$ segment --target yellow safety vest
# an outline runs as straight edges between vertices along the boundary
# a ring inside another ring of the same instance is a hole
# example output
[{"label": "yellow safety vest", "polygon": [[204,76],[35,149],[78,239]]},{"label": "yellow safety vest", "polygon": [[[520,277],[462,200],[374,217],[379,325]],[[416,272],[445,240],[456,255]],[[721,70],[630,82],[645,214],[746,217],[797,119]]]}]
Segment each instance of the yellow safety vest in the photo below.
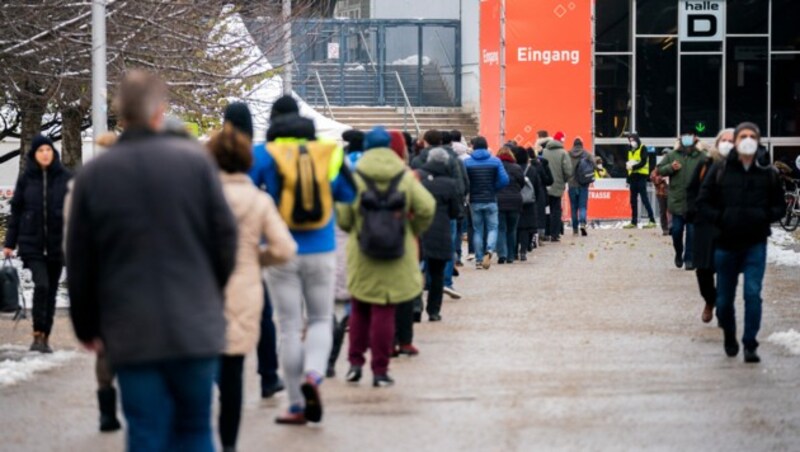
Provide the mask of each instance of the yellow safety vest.
[{"label": "yellow safety vest", "polygon": [[[630,150],[628,153],[628,161],[634,161],[641,162],[644,145],[635,150]],[[649,161],[648,159],[645,165],[641,168],[637,170],[628,170],[628,175],[635,174],[641,174],[646,176],[650,176]],[[643,158],[647,159],[647,155]]]}]

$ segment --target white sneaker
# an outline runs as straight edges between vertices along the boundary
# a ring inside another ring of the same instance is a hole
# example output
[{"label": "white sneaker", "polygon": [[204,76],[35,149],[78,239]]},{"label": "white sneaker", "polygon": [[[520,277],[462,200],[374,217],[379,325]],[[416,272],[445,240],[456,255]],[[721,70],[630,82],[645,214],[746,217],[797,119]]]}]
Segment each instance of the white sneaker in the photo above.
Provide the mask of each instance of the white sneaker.
[{"label": "white sneaker", "polygon": [[473,254],[469,254],[467,257],[467,261],[471,261],[475,260],[475,255]]},{"label": "white sneaker", "polygon": [[457,300],[462,298],[462,295],[451,287],[444,287],[443,292],[449,296],[451,298]]}]

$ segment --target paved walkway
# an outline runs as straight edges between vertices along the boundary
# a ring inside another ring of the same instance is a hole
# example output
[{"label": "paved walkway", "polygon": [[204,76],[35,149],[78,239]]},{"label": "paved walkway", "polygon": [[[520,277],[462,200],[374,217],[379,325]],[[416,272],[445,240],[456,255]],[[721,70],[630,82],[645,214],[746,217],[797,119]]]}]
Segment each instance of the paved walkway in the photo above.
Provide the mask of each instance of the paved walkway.
[{"label": "paved walkway", "polygon": [[[797,267],[770,267],[767,275],[761,352],[764,363],[754,366],[724,357],[719,329],[700,323],[701,302],[692,273],[673,268],[670,241],[652,231],[597,230],[588,239],[566,237],[563,243],[538,249],[532,261],[478,271],[466,267],[456,285],[466,299],[444,303],[442,324],[422,323],[416,329],[419,358],[394,360],[391,371],[398,384],[392,389],[375,390],[365,383],[358,387],[348,386],[340,379],[328,381],[322,386],[327,415],[321,426],[298,428],[276,426],[271,421],[285,405],[285,394],[269,405],[259,401],[253,359],[248,357],[247,394],[240,443],[241,451],[517,451],[540,450],[800,450],[800,358],[765,340],[771,333],[800,327],[800,298]],[[92,359],[84,354],[67,365],[11,387],[0,388],[0,450],[123,450],[123,435],[97,435]],[[60,322],[64,344],[71,344],[69,326]],[[10,335],[8,322],[0,322],[0,339]],[[338,371],[343,376],[348,365],[341,359]]]}]

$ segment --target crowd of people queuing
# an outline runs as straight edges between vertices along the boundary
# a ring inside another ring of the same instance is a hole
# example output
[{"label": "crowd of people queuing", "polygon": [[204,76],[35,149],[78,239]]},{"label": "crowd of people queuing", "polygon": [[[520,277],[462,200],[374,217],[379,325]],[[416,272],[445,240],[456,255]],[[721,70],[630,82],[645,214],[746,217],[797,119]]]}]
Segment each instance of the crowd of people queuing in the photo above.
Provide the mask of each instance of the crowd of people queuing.
[{"label": "crowd of people queuing", "polygon": [[[253,119],[246,104],[233,102],[225,109],[222,126],[203,144],[189,136],[177,121],[166,117],[167,88],[156,75],[134,71],[120,83],[115,106],[123,131],[105,138],[106,152],[86,165],[72,182],[51,140],[35,137],[15,191],[4,253],[9,258],[16,249],[34,278],[32,351],[49,352],[57,285],[65,263],[69,274],[70,316],[78,339],[96,354],[101,431],[117,431],[115,376],[127,422],[129,450],[213,450],[210,419],[214,385],[218,387],[220,405],[218,427],[223,449],[235,451],[242,407],[245,355],[256,349],[263,399],[286,389],[289,404],[275,422],[294,426],[320,422],[324,416],[321,389],[325,378],[335,377],[335,365],[348,333],[346,382],[361,382],[368,349],[373,387],[392,386],[389,366],[393,356],[415,356],[414,322],[443,320],[443,297],[462,298],[453,283],[467,260],[479,270],[526,260],[535,248],[562,240],[562,199],[568,194],[572,234],[587,237],[589,186],[608,175],[602,159],[591,154],[578,137],[567,152],[565,134],[541,131],[534,146],[526,148],[512,141],[491,152],[485,137],[473,137],[468,146],[459,131],[429,130],[416,142],[407,134],[378,127],[366,132],[351,130],[343,134],[344,145],[317,137],[313,121],[301,116],[296,101],[287,95],[273,105],[265,144],[254,144]],[[782,193],[775,172],[759,146],[760,132],[753,123],[722,131],[708,151],[691,130],[681,135],[679,143],[656,164],[637,135],[631,134],[627,166],[633,216],[630,227],[637,227],[639,197],[648,213],[647,229],[657,225],[647,194],[647,182],[652,180],[659,198],[662,231],[672,234],[676,266],[695,271],[705,306],[701,320],[711,322],[715,308],[729,357],[739,353],[733,304],[739,273],[744,273],[745,325],[743,340],[746,362],[759,362],[757,336],[761,318],[761,293],[770,225],[784,213]],[[344,305],[344,318],[336,319],[336,302]],[[273,325],[273,307],[280,328]]]}]

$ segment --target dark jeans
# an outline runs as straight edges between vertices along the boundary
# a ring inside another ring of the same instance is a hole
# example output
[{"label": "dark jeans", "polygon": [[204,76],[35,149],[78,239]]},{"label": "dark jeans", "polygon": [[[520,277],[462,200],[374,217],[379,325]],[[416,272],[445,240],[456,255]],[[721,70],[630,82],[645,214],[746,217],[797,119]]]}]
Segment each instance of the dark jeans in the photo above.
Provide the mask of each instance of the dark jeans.
[{"label": "dark jeans", "polygon": [[414,300],[396,305],[395,322],[395,343],[402,345],[408,345],[413,344],[414,332]]},{"label": "dark jeans", "polygon": [[473,237],[474,231],[472,218],[471,213],[471,209],[467,206],[466,213],[467,211],[466,220],[466,226],[468,249],[468,254],[474,254],[474,250]]},{"label": "dark jeans", "polygon": [[696,276],[700,292],[706,304],[714,306],[716,302],[717,293],[714,276],[715,276],[715,270],[711,269],[698,269],[696,271]]},{"label": "dark jeans", "polygon": [[56,297],[58,289],[58,285],[63,268],[63,262],[59,260],[31,259],[26,259],[24,262],[25,267],[31,270],[34,288],[32,312],[33,320],[33,329],[37,332],[44,332],[47,336],[51,334],[55,313]]},{"label": "dark jeans", "polygon": [[178,359],[153,363],[122,366],[116,368],[122,401],[123,411],[127,421],[127,452],[174,451],[214,452],[211,423],[212,393],[219,357],[208,358]]},{"label": "dark jeans", "polygon": [[352,302],[352,309],[350,319],[349,361],[351,365],[361,367],[366,363],[365,355],[368,348],[371,352],[371,367],[374,375],[387,375],[394,342],[395,332],[395,321],[396,305],[382,305],[360,302],[354,298]]},{"label": "dark jeans", "polygon": [[756,337],[760,328],[762,313],[762,303],[761,292],[766,266],[767,246],[766,241],[740,251],[717,249],[715,253],[715,265],[717,272],[717,291],[716,308],[720,327],[735,333],[736,328],[735,311],[735,299],[739,273],[744,274],[744,286],[743,291],[745,307],[744,332],[742,340],[745,347],[749,349],[754,349],[759,346]]},{"label": "dark jeans", "polygon": [[279,367],[277,353],[276,329],[273,319],[273,311],[266,285],[264,285],[264,293],[265,301],[261,319],[260,329],[261,333],[257,348],[258,362],[258,372],[261,377],[261,384],[262,388],[272,388],[279,380],[277,371]]},{"label": "dark jeans", "polygon": [[589,191],[589,186],[569,188],[569,194],[571,214],[572,226],[573,231],[577,232],[580,224],[584,226],[587,224],[587,214]]},{"label": "dark jeans", "polygon": [[517,226],[519,222],[520,215],[520,211],[500,211],[499,213],[497,249],[499,258],[504,258],[509,262],[513,262],[516,258],[517,230]]},{"label": "dark jeans", "polygon": [[[679,215],[673,215],[672,220],[672,228],[671,233],[676,256],[682,256],[683,260],[688,264],[693,262],[693,254],[694,225],[687,222],[685,216]],[[684,241],[684,229],[685,231],[685,244]]]},{"label": "dark jeans", "polygon": [[550,237],[558,239],[561,235],[562,223],[562,217],[563,213],[562,208],[562,201],[561,197],[549,196],[548,194],[548,204],[550,208],[550,220],[548,233]]},{"label": "dark jeans", "polygon": [[218,379],[220,407],[218,420],[220,437],[223,447],[235,447],[237,440],[241,416],[243,387],[243,374],[244,356],[238,355],[231,356],[227,355],[221,355]]},{"label": "dark jeans", "polygon": [[[447,263],[444,272],[444,283],[446,287],[453,288],[453,278],[455,263],[456,255],[454,251],[453,256]],[[460,249],[460,237],[457,231],[458,227],[457,226],[458,220],[450,220],[451,238],[453,245],[453,250]]]},{"label": "dark jeans", "polygon": [[661,225],[662,231],[666,233],[670,233],[670,215],[668,211],[668,197],[657,197],[659,209]]},{"label": "dark jeans", "polygon": [[436,259],[426,259],[426,268],[430,278],[429,290],[428,295],[426,311],[429,315],[440,314],[443,296],[444,282],[444,271],[448,261]]},{"label": "dark jeans", "polygon": [[647,192],[647,181],[645,178],[635,177],[630,178],[630,201],[632,212],[632,218],[631,222],[635,225],[638,224],[639,215],[638,206],[638,200],[640,198],[648,214],[650,222],[655,223],[655,219],[652,207],[649,200]]}]

